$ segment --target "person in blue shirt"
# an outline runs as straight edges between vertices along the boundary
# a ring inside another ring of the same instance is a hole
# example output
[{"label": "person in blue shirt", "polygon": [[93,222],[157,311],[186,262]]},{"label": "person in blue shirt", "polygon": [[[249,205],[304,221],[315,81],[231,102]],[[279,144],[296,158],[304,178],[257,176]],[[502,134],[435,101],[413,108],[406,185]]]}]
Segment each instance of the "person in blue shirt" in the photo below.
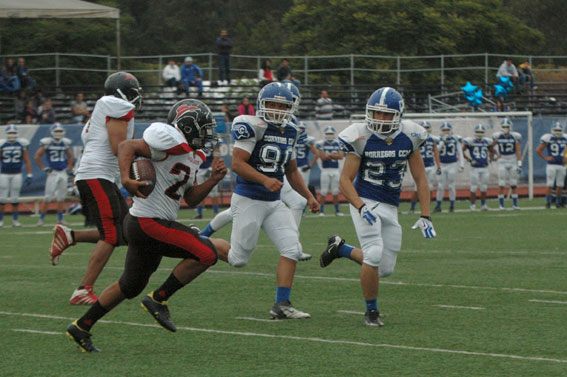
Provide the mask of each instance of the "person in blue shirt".
[{"label": "person in blue shirt", "polygon": [[29,141],[19,137],[18,129],[13,125],[9,125],[5,131],[6,139],[0,139],[0,227],[3,227],[3,222],[5,206],[9,201],[12,205],[12,224],[15,228],[21,226],[19,219],[19,198],[22,185],[22,166],[25,162],[27,172],[27,176],[24,182],[27,185],[31,183],[32,177],[31,162],[29,158],[28,149]]},{"label": "person in blue shirt", "polygon": [[181,78],[187,90],[187,95],[189,96],[191,86],[196,86],[198,90],[198,97],[202,97],[203,89],[203,85],[202,80],[204,76],[202,71],[200,67],[193,63],[192,57],[185,57],[185,63],[181,69]]},{"label": "person in blue shirt", "polygon": [[[41,146],[35,154],[34,159],[40,169],[44,171],[47,175],[45,186],[45,195],[44,200],[40,208],[40,218],[36,226],[43,226],[48,209],[49,203],[55,201],[57,205],[57,224],[64,224],[63,218],[68,179],[68,172],[72,171],[73,163],[73,158],[70,147],[71,143],[70,139],[64,137],[66,131],[60,124],[56,123],[50,127],[51,137],[42,138],[40,141]],[[41,159],[45,155],[46,165]]]},{"label": "person in blue shirt", "polygon": [[[547,162],[546,171],[547,180],[546,205],[547,209],[551,208],[552,189],[556,185],[556,208],[564,208],[562,201],[561,196],[565,183],[566,171],[565,165],[566,161],[565,155],[567,146],[567,134],[563,133],[563,128],[560,122],[554,122],[552,126],[551,133],[544,134],[540,139],[540,143],[536,149],[536,153]],[[547,155],[543,153],[545,149]]]},{"label": "person in blue shirt", "polygon": [[326,267],[336,258],[348,258],[361,265],[360,279],[366,307],[365,322],[367,326],[379,327],[384,325],[380,318],[377,299],[380,278],[390,276],[394,269],[398,253],[401,248],[402,230],[398,220],[398,208],[404,171],[407,164],[417,185],[421,211],[421,216],[412,229],[420,229],[424,237],[431,238],[436,236],[430,217],[430,194],[425,169],[419,149],[428,136],[425,129],[412,121],[402,120],[404,109],[404,100],[394,88],[385,87],[375,91],[370,97],[366,106],[366,121],[352,124],[339,134],[339,138],[347,154],[340,180],[341,191],[350,203],[350,213],[361,247],[357,248],[347,244],[339,235],[334,235],[329,238],[327,247],[320,257],[320,267]]},{"label": "person in blue shirt", "polygon": [[339,170],[339,161],[344,158],[344,153],[342,150],[341,144],[336,140],[336,133],[334,128],[329,126],[324,129],[325,140],[322,140],[316,143],[316,147],[319,152],[319,157],[321,161],[320,194],[320,201],[321,205],[320,216],[324,216],[324,209],[328,192],[330,191],[333,196],[333,201],[335,209],[335,215],[339,216],[343,216],[344,214],[340,212],[338,201],[340,171]]},{"label": "person in blue shirt", "polygon": [[[464,138],[464,149],[463,154],[465,159],[471,164],[470,177],[470,207],[471,211],[476,211],[476,193],[478,188],[480,190],[481,206],[481,210],[486,211],[489,209],[486,203],[486,195],[489,177],[488,163],[494,159],[493,144],[492,138],[485,137],[486,129],[482,124],[477,124],[474,130],[475,138]],[[464,154],[468,149],[470,156]]]}]

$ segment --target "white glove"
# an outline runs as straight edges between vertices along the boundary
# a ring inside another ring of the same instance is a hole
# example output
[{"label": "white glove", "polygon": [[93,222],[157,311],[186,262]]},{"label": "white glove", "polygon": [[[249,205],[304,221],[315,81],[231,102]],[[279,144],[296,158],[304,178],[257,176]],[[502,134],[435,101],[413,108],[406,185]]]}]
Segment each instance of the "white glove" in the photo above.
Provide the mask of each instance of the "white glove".
[{"label": "white glove", "polygon": [[371,225],[375,224],[377,219],[375,215],[371,212],[366,205],[367,204],[362,205],[358,210],[361,217],[367,224],[373,226]]},{"label": "white glove", "polygon": [[521,175],[522,173],[522,161],[518,161],[517,166],[517,167],[516,171],[518,175]]},{"label": "white glove", "polygon": [[459,166],[458,170],[459,172],[463,172],[464,170],[464,166],[462,165],[460,166]]},{"label": "white glove", "polygon": [[441,175],[442,173],[442,171],[440,167],[439,166],[436,170],[436,175]]},{"label": "white glove", "polygon": [[426,217],[422,216],[418,220],[412,227],[412,229],[420,229],[422,233],[425,238],[432,238],[436,237],[436,233],[433,227],[432,221],[431,221],[430,217]]}]

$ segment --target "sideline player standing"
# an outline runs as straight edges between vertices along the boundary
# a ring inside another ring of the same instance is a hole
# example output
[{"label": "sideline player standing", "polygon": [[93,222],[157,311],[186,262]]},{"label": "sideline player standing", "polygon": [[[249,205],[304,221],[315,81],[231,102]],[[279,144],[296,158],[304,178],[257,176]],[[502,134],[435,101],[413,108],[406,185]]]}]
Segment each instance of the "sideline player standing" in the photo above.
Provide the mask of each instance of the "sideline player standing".
[{"label": "sideline player standing", "polygon": [[[563,188],[565,184],[566,171],[564,157],[567,148],[567,134],[563,134],[563,129],[560,122],[554,122],[550,133],[545,134],[540,138],[540,143],[536,149],[538,155],[547,162],[546,171],[547,181],[546,204],[547,209],[551,208],[552,189],[556,185],[556,208],[563,207],[561,196]],[[547,156],[542,152],[547,149]]]},{"label": "sideline player standing", "polygon": [[[211,167],[215,159],[218,159],[220,155],[220,145],[224,142],[220,139],[216,141],[216,145],[212,145],[210,141],[202,150],[207,160],[200,166],[196,176],[197,184],[201,184],[207,180],[212,175],[212,169]],[[212,207],[215,217],[219,212],[219,187],[215,186],[209,193],[208,197],[210,197],[212,202]],[[202,219],[203,207],[204,203],[200,203],[197,207],[197,214],[193,219]]]},{"label": "sideline player standing", "polygon": [[457,160],[459,163],[458,171],[461,172],[464,168],[464,158],[461,143],[462,139],[460,136],[452,134],[452,125],[447,122],[442,122],[441,129],[442,134],[440,145],[440,150],[441,174],[439,179],[437,195],[437,203],[434,212],[442,212],[441,207],[445,192],[445,188],[449,188],[449,195],[450,205],[449,212],[453,212],[456,198],[456,188]]},{"label": "sideline player standing", "polygon": [[[423,121],[419,124],[426,130],[428,134],[427,138],[420,148],[420,152],[424,163],[425,169],[430,191],[432,196],[436,180],[436,176],[441,174],[439,151],[438,152],[437,146],[440,140],[438,137],[431,135],[431,124],[427,121]],[[417,200],[418,200],[417,185],[415,185],[415,189],[412,195],[410,213],[414,213]]]},{"label": "sideline player standing", "polygon": [[219,252],[219,258],[236,267],[243,267],[248,263],[257,244],[260,228],[262,228],[281,254],[277,266],[277,286],[275,303],[270,312],[271,317],[277,319],[294,318],[310,318],[309,314],[295,309],[290,302],[291,290],[297,262],[300,252],[298,230],[290,211],[280,199],[280,192],[285,174],[291,187],[306,199],[308,207],[315,213],[319,208],[319,204],[304,184],[297,167],[294,149],[298,135],[298,129],[290,123],[293,100],[291,92],[282,83],[271,83],[262,88],[258,95],[257,116],[242,115],[233,120],[232,133],[234,141],[232,171],[237,174],[236,186],[231,199],[231,208],[233,220],[230,251],[226,255]]},{"label": "sideline player standing", "polygon": [[507,180],[510,184],[512,203],[513,201],[513,209],[519,210],[518,201],[517,187],[519,175],[521,174],[522,168],[521,145],[520,146],[521,137],[520,133],[511,131],[513,124],[510,119],[506,118],[501,121],[501,132],[497,132],[493,134],[493,145],[497,145],[498,157],[498,172],[499,188],[498,197],[500,210],[504,210],[504,189]]},{"label": "sideline player standing", "polygon": [[[119,280],[104,290],[99,299],[82,317],[67,327],[67,334],[85,352],[99,352],[92,342],[90,330],[96,322],[125,299],[131,299],[139,295],[160,263],[163,256],[182,259],[162,285],[142,299],[142,307],[151,314],[160,325],[172,332],[178,330],[170,317],[167,301],[174,293],[192,281],[217,261],[217,249],[228,250],[230,244],[226,241],[201,237],[196,228],[176,222],[181,201],[185,199],[189,206],[195,205],[204,199],[212,188],[223,178],[227,171],[222,158],[213,161],[211,177],[201,184],[193,186],[197,170],[206,157],[201,149],[207,141],[213,141],[215,124],[210,109],[198,100],[183,100],[176,103],[171,109],[168,116],[168,124],[154,123],[144,131],[143,138],[119,143],[118,154],[122,184],[133,196],[133,205],[125,219],[125,236],[129,240],[124,272]],[[156,187],[146,198],[138,190],[144,183],[129,179],[129,169],[136,155],[152,159],[156,174]]]},{"label": "sideline player standing", "polygon": [[93,304],[97,299],[93,292],[93,286],[116,246],[124,245],[123,232],[123,221],[128,211],[127,204],[116,184],[120,178],[117,156],[118,146],[122,141],[134,138],[134,110],[140,108],[142,103],[142,90],[137,79],[132,74],[125,72],[118,72],[108,76],[104,86],[106,95],[98,99],[90,119],[83,128],[81,136],[84,146],[84,150],[76,173],[75,182],[79,191],[83,208],[88,208],[88,212],[97,225],[97,230],[74,231],[62,225],[55,226],[50,256],[53,265],[56,265],[61,254],[66,248],[78,242],[96,243],[89,260],[86,272],[80,285],[74,292],[70,300],[70,304]]},{"label": "sideline player standing", "polygon": [[466,160],[471,163],[470,178],[470,209],[476,212],[476,190],[480,189],[481,206],[481,210],[485,211],[489,210],[486,204],[486,194],[489,178],[489,172],[488,167],[489,161],[493,161],[493,141],[489,138],[485,137],[485,127],[481,124],[477,124],[474,130],[475,138],[465,138],[464,143],[464,151],[469,151],[470,157],[463,153]]},{"label": "sideline player standing", "polygon": [[[72,141],[65,137],[65,130],[58,122],[50,127],[51,137],[47,137],[40,140],[41,147],[36,152],[34,159],[40,169],[46,172],[47,176],[45,187],[45,196],[40,211],[40,218],[36,226],[43,226],[48,209],[48,204],[55,200],[57,204],[57,224],[63,224],[64,205],[65,197],[67,192],[68,176],[67,171],[72,171],[73,165],[73,158],[70,147]],[[47,166],[44,165],[41,158],[46,153]]]},{"label": "sideline player standing", "polygon": [[13,125],[9,125],[5,130],[6,140],[0,140],[0,162],[1,166],[0,171],[0,227],[3,227],[3,221],[5,206],[9,199],[12,205],[12,225],[15,227],[20,227],[19,216],[19,198],[22,185],[22,164],[25,163],[27,172],[27,176],[24,182],[26,185],[32,182],[32,169],[28,151],[29,141],[23,138],[19,138],[18,129]]},{"label": "sideline player standing", "polygon": [[339,183],[340,174],[339,165],[339,160],[344,159],[344,153],[341,149],[341,145],[336,139],[336,132],[334,128],[329,126],[324,129],[324,135],[325,139],[316,143],[316,147],[319,152],[319,157],[322,162],[321,166],[320,189],[320,201],[321,205],[320,210],[320,216],[324,216],[324,210],[327,195],[330,189],[333,199],[336,216],[343,216],[344,214],[340,212],[338,203]]},{"label": "sideline player standing", "polygon": [[421,211],[421,217],[411,229],[420,229],[426,238],[431,238],[436,236],[430,217],[430,194],[424,166],[419,147],[427,139],[427,133],[422,127],[411,121],[402,121],[404,102],[400,94],[392,88],[385,87],[375,91],[369,98],[366,108],[366,122],[353,124],[340,133],[339,138],[347,154],[340,181],[341,191],[349,201],[351,215],[361,248],[350,246],[338,235],[331,236],[328,241],[328,245],[320,258],[321,267],[326,267],[336,258],[345,257],[362,265],[360,276],[363,294],[366,303],[365,324],[369,326],[384,326],[379,317],[377,301],[379,282],[379,277],[386,277],[392,274],[401,245],[402,230],[398,222],[398,207],[404,170],[407,164],[417,185]]}]

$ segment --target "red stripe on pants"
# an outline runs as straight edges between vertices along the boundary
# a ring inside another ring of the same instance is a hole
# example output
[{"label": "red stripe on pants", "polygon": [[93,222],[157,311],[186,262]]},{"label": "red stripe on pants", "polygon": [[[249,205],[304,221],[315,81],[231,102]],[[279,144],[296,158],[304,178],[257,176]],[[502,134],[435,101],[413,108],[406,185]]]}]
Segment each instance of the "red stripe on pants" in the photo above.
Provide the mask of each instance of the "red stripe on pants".
[{"label": "red stripe on pants", "polygon": [[99,180],[93,179],[95,180],[86,180],[86,181],[94,196],[98,207],[104,233],[104,241],[115,246],[117,242],[117,230],[114,221],[114,216],[109,199],[102,186]]},{"label": "red stripe on pants", "polygon": [[138,218],[139,223],[143,231],[149,236],[164,243],[173,245],[187,251],[199,259],[200,263],[207,266],[213,265],[216,261],[216,255],[214,251],[201,242],[192,233],[176,229],[167,227],[150,218]]}]

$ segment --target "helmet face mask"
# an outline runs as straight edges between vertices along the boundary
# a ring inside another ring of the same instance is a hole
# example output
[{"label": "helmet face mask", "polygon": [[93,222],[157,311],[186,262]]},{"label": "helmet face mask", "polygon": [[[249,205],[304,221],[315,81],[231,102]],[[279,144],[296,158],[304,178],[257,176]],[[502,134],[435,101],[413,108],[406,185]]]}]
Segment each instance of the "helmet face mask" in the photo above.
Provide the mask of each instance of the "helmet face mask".
[{"label": "helmet face mask", "polygon": [[474,129],[475,136],[477,140],[481,140],[485,135],[485,128],[483,125],[479,124],[476,126],[475,127],[475,131]]},{"label": "helmet face mask", "polygon": [[387,135],[392,133],[399,129],[400,124],[404,111],[404,100],[398,92],[392,88],[385,87],[380,89],[379,89],[372,94],[367,102],[366,109],[366,119],[367,127],[370,131],[378,134]]},{"label": "helmet face mask", "polygon": [[447,137],[451,135],[452,135],[452,126],[451,124],[447,122],[443,122],[440,128],[443,135]]},{"label": "helmet face mask", "polygon": [[142,108],[143,91],[137,79],[134,75],[126,72],[117,72],[110,75],[106,80],[104,86],[106,95],[112,95],[122,99],[134,105],[138,111]]},{"label": "helmet face mask", "polygon": [[264,119],[268,123],[281,126],[286,124],[291,120],[293,113],[293,96],[289,89],[286,88],[284,84],[274,82],[263,87],[258,94],[257,105],[257,116]]},{"label": "helmet face mask", "polygon": [[167,123],[175,127],[183,134],[189,145],[192,149],[201,149],[207,144],[212,144],[214,149],[217,139],[215,131],[216,123],[209,108],[205,104],[197,100],[187,99],[178,102],[172,106],[169,112]]},{"label": "helmet face mask", "polygon": [[512,123],[510,119],[506,118],[502,120],[501,125],[502,132],[506,135],[510,134],[512,127]]},{"label": "helmet face mask", "polygon": [[6,137],[7,141],[11,142],[15,142],[18,138],[19,134],[17,129],[16,126],[10,124],[6,130]]},{"label": "helmet face mask", "polygon": [[65,130],[58,122],[50,127],[50,131],[53,138],[53,139],[57,141],[61,139],[65,136]]},{"label": "helmet face mask", "polygon": [[563,129],[560,123],[556,121],[552,127],[551,131],[554,137],[561,137],[563,132]]}]

